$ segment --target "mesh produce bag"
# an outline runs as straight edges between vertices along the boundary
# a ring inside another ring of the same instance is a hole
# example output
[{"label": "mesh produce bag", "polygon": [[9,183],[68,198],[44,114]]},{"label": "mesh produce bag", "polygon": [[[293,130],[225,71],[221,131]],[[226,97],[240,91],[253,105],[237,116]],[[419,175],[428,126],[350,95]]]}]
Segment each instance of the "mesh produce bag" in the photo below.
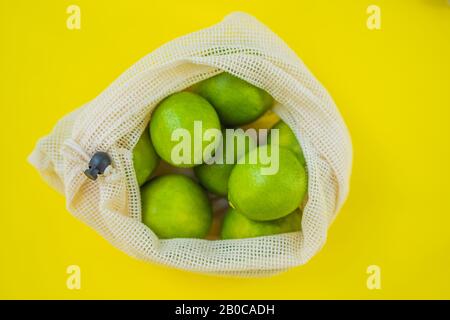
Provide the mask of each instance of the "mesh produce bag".
[{"label": "mesh produce bag", "polygon": [[[298,57],[281,39],[253,17],[242,13],[233,13],[218,24],[173,40],[143,58],[125,72],[96,98],[60,120],[50,134],[39,141],[29,159],[49,184],[66,196],[68,211],[92,227],[111,243],[128,254],[142,260],[160,263],[182,269],[206,273],[246,276],[260,276],[282,271],[307,262],[325,244],[328,228],[347,197],[352,159],[352,147],[348,131],[331,97]],[[141,220],[141,200],[132,160],[132,150],[149,121],[153,110],[163,98],[224,71],[228,72],[270,93],[276,101],[273,111],[290,126],[298,138],[304,152],[308,174],[308,199],[303,209],[302,232],[235,240],[176,239],[160,240]],[[93,154],[98,151],[105,151],[112,157],[112,164],[95,182],[83,175]]]}]

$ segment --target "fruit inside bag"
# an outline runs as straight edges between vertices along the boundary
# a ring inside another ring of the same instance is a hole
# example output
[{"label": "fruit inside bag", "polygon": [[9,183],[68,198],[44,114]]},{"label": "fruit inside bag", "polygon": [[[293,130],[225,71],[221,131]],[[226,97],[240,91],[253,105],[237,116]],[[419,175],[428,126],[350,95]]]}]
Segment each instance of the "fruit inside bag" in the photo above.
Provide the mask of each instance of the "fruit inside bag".
[{"label": "fruit inside bag", "polygon": [[145,57],[126,72],[95,99],[61,121],[50,135],[40,140],[30,159],[49,183],[65,194],[69,211],[94,228],[114,245],[134,257],[192,271],[239,276],[262,276],[306,263],[325,243],[327,229],[347,197],[352,155],[350,137],[340,114],[326,91],[282,40],[254,18],[241,12],[226,17],[224,21],[214,26],[172,41]]}]

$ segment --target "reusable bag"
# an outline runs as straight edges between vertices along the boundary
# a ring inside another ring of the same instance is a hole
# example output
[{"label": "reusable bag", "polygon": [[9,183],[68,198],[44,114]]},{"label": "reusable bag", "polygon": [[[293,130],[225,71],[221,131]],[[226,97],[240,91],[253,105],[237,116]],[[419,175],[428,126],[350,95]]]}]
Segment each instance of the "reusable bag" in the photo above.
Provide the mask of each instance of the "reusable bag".
[{"label": "reusable bag", "polygon": [[[141,260],[159,263],[181,269],[205,273],[241,276],[264,276],[304,264],[319,251],[326,241],[328,228],[347,197],[352,163],[352,145],[347,128],[331,97],[292,50],[275,34],[254,18],[244,13],[232,13],[216,25],[178,38],[162,46],[143,58],[126,71],[97,97],[60,120],[50,134],[39,140],[29,159],[48,183],[65,196],[68,211],[93,228],[112,244],[129,255]],[[290,126],[299,140],[307,162],[308,182],[308,197],[303,209],[302,232],[235,240],[174,239],[160,240],[141,220],[141,200],[132,160],[132,150],[149,121],[153,110],[163,98],[224,71],[228,72],[270,93],[276,101],[273,111]],[[91,158],[98,151],[108,152],[113,162],[96,181],[89,180],[84,173]]]}]

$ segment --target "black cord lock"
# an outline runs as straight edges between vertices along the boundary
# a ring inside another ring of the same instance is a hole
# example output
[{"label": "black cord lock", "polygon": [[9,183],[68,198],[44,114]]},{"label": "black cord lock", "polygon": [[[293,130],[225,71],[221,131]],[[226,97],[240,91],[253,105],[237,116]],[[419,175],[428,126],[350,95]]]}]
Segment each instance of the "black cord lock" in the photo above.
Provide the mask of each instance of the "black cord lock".
[{"label": "black cord lock", "polygon": [[112,162],[111,158],[108,153],[104,152],[96,152],[92,157],[89,163],[89,168],[84,171],[84,174],[90,179],[95,181],[97,179],[98,175],[99,174],[103,174],[108,166],[112,164]]}]

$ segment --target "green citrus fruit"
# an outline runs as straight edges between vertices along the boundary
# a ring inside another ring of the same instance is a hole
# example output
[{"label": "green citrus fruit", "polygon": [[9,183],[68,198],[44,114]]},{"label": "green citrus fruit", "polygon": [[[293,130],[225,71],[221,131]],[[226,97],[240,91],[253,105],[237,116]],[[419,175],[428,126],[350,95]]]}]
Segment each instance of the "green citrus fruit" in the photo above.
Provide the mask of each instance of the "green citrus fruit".
[{"label": "green citrus fruit", "polygon": [[157,166],[159,162],[159,158],[155,151],[151,141],[148,129],[146,129],[142,134],[136,145],[133,150],[133,163],[136,176],[139,186],[141,186],[146,182],[153,172]]},{"label": "green citrus fruit", "polygon": [[[150,133],[152,141],[156,151],[161,158],[167,162],[177,167],[192,167],[203,162],[203,152],[211,143],[215,149],[222,142],[219,140],[208,141],[204,139],[205,130],[212,129],[221,130],[220,122],[216,112],[207,100],[196,94],[189,92],[180,92],[172,95],[161,102],[153,113],[150,122]],[[176,149],[186,137],[180,137],[174,140],[172,134],[178,129],[190,134],[188,143],[190,155],[183,164],[173,158],[173,151],[178,155],[185,155],[186,149]],[[197,136],[194,129],[196,124],[202,127],[198,130],[201,136]],[[195,140],[200,137],[199,148],[195,147]]]},{"label": "green citrus fruit", "polygon": [[206,194],[202,188],[190,178],[186,176],[178,174],[172,174],[158,177],[144,185],[141,189],[142,209],[142,220],[160,239],[175,238],[204,238],[207,234],[211,226],[212,220],[212,207]]},{"label": "green citrus fruit", "polygon": [[299,209],[279,219],[268,221],[257,221],[249,219],[237,210],[230,208],[225,215],[222,225],[221,234],[221,239],[238,239],[272,235],[298,231],[301,231],[301,213]]},{"label": "green citrus fruit", "polygon": [[[233,153],[228,156],[228,159],[232,161],[227,161],[227,142],[225,130],[223,132],[223,142],[216,152],[216,158],[221,160],[222,163],[218,163],[204,164],[195,167],[194,171],[201,184],[209,191],[220,196],[226,196],[228,191],[228,179],[235,164],[239,158],[253,148],[254,148],[256,143],[251,136],[243,134],[243,131],[235,131],[231,139],[233,139],[234,148],[228,151]],[[241,147],[239,147],[239,143],[241,143]]]},{"label": "green citrus fruit", "polygon": [[192,89],[207,99],[214,107],[223,123],[230,126],[237,126],[252,122],[259,117],[273,105],[273,98],[265,91],[247,82],[228,73],[225,72],[196,84]]},{"label": "green citrus fruit", "polygon": [[[279,129],[279,146],[287,148],[296,154],[298,158],[302,165],[305,165],[306,163],[303,152],[297,139],[295,135],[291,129],[284,121],[281,120],[273,126],[272,129]],[[268,143],[271,143],[271,134],[268,138]]]},{"label": "green citrus fruit", "polygon": [[[307,175],[305,170],[295,155],[289,150],[285,148],[279,147],[278,166],[276,166],[276,156],[272,161],[273,174],[267,174],[267,172],[263,172],[263,168],[270,168],[269,164],[263,164],[262,158],[258,154],[268,154],[272,156],[270,145],[267,145],[256,148],[245,155],[245,163],[239,163],[234,166],[229,179],[228,188],[229,192],[228,197],[230,205],[252,220],[263,221],[271,220],[280,218],[292,212],[299,207],[305,196],[307,191]],[[252,158],[258,158],[255,164],[249,163]]]},{"label": "green citrus fruit", "polygon": [[207,165],[209,164],[205,164],[198,166],[194,167],[194,171],[196,176],[201,184],[209,191],[220,196],[226,196],[228,188],[228,180],[232,170],[234,166],[233,164],[215,164]]}]

